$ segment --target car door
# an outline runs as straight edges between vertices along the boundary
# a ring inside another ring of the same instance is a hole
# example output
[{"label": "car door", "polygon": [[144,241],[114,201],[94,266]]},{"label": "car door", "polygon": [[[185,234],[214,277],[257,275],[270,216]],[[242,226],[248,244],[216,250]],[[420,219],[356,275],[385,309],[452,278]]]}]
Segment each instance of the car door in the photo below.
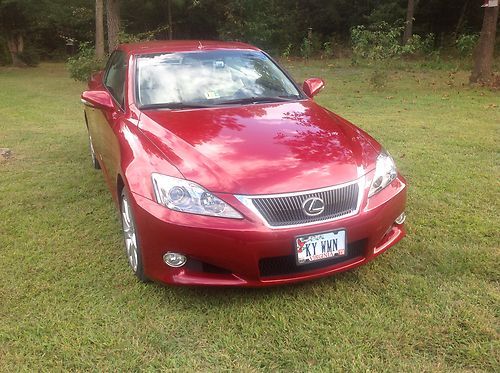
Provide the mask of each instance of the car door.
[{"label": "car door", "polygon": [[125,113],[125,82],[127,70],[126,57],[122,51],[115,51],[111,56],[103,77],[103,88],[107,90],[112,97],[114,102],[114,109],[110,110],[93,108],[89,108],[87,114],[90,135],[91,135],[94,147],[101,164],[104,173],[110,187],[116,187],[116,176],[120,161],[118,140],[115,133],[118,129],[119,123],[123,120]]}]

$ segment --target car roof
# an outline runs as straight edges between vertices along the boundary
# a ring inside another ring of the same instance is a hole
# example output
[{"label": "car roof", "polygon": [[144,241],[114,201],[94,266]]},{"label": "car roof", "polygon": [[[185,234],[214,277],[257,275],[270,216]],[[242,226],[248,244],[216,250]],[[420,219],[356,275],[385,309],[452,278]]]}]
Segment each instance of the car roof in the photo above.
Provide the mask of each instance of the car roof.
[{"label": "car roof", "polygon": [[153,41],[133,43],[123,44],[119,45],[117,49],[121,50],[130,55],[159,53],[200,51],[207,50],[250,50],[259,51],[261,50],[249,44],[237,42],[211,41],[207,40],[177,40],[173,41]]}]

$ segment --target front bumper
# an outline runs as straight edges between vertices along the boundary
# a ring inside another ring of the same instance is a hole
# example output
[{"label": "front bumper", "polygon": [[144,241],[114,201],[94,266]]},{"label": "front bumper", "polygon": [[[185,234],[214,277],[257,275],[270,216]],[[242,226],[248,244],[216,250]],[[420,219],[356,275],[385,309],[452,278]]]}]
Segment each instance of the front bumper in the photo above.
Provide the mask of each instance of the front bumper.
[{"label": "front bumper", "polygon": [[[359,213],[354,216],[326,223],[287,229],[273,229],[266,227],[264,223],[233,196],[223,194],[218,196],[236,208],[246,217],[242,220],[208,217],[172,211],[144,197],[133,193],[133,203],[144,268],[146,276],[152,280],[169,284],[190,285],[241,286],[257,287],[284,284],[317,278],[351,269],[366,263],[398,242],[405,236],[404,225],[396,224],[395,220],[405,210],[406,196],[406,181],[399,175],[388,187],[370,199],[367,198],[368,190],[364,191]],[[349,256],[339,261],[326,262],[297,267],[293,264],[294,252],[294,240],[296,236],[341,229],[346,229]],[[177,252],[188,256],[187,264],[180,268],[171,268],[164,263],[163,256],[167,251]]]}]

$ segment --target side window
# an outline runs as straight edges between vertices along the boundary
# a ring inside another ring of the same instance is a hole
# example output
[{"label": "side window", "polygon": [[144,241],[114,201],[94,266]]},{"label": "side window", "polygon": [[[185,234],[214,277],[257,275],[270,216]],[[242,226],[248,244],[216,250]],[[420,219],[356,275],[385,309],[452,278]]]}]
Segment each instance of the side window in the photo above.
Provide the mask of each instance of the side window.
[{"label": "side window", "polygon": [[126,67],[125,56],[123,52],[117,51],[116,50],[110,58],[104,81],[105,85],[108,89],[117,102],[122,106],[124,105],[124,89],[126,74]]}]

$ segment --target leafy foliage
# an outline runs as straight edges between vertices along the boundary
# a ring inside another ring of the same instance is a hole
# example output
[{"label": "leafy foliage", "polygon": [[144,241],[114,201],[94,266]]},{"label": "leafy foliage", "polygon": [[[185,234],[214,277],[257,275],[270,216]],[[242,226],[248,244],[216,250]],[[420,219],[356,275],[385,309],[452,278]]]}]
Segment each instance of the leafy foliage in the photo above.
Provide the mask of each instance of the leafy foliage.
[{"label": "leafy foliage", "polygon": [[457,49],[462,56],[468,56],[472,55],[473,50],[479,38],[479,34],[461,34],[457,39],[455,44]]},{"label": "leafy foliage", "polygon": [[351,31],[351,36],[353,52],[355,57],[359,57],[371,60],[381,60],[397,56],[401,54],[401,50],[400,39],[403,28],[401,27],[393,27],[384,21],[375,25],[368,27],[362,25],[353,27]]},{"label": "leafy foliage", "polygon": [[104,67],[104,61],[100,60],[95,57],[95,50],[93,46],[89,43],[82,43],[79,48],[78,54],[68,59],[67,63],[71,78],[77,81],[87,81],[92,73],[96,72],[100,70]]},{"label": "leafy foliage", "polygon": [[[405,16],[407,0],[179,0],[172,0],[173,35],[175,39],[223,39],[238,40],[254,44],[276,55],[298,55],[327,57],[344,50],[346,45],[357,36],[357,56],[372,59],[386,58],[390,56],[411,55],[425,52],[428,33],[436,35],[432,46],[453,46],[454,39],[451,35],[457,33],[472,35],[481,28],[482,12],[479,6],[466,5],[471,0],[422,0],[416,8],[414,30],[417,36],[405,49],[398,45],[398,30]],[[77,44],[83,42],[94,42],[94,2],[86,0],[0,0],[0,36],[5,44],[9,35],[20,34],[36,48],[43,59],[62,58],[72,53],[72,48],[66,48],[66,40],[74,40]],[[166,0],[120,0],[122,21],[122,40],[167,39],[168,9]],[[456,46],[464,56],[469,55],[475,38],[464,37],[457,42]],[[363,43],[374,44],[369,40],[373,36],[378,39],[375,51],[360,47]],[[305,38],[309,39],[310,45],[304,45]],[[396,26],[379,28],[383,24]],[[364,31],[373,31],[369,37]],[[307,34],[311,26],[313,35]],[[331,43],[333,50],[324,43]]]},{"label": "leafy foliage", "polygon": [[294,44],[290,43],[288,45],[283,52],[282,51],[281,57],[288,60],[290,58],[293,45]]},{"label": "leafy foliage", "polygon": [[304,38],[302,42],[301,49],[300,48],[301,54],[301,56],[306,59],[310,58],[312,54],[312,41],[308,38]]},{"label": "leafy foliage", "polygon": [[404,56],[429,53],[433,50],[434,44],[434,34],[429,34],[424,37],[417,35],[413,35],[406,45],[402,45],[401,41],[401,37],[404,30],[404,26],[390,25],[386,22],[381,22],[367,27],[362,25],[351,28],[351,36],[352,46],[355,60],[361,58],[375,61]]},{"label": "leafy foliage", "polygon": [[322,52],[321,57],[324,58],[332,58],[334,55],[334,51],[333,47],[332,42],[324,42],[322,48]]}]

